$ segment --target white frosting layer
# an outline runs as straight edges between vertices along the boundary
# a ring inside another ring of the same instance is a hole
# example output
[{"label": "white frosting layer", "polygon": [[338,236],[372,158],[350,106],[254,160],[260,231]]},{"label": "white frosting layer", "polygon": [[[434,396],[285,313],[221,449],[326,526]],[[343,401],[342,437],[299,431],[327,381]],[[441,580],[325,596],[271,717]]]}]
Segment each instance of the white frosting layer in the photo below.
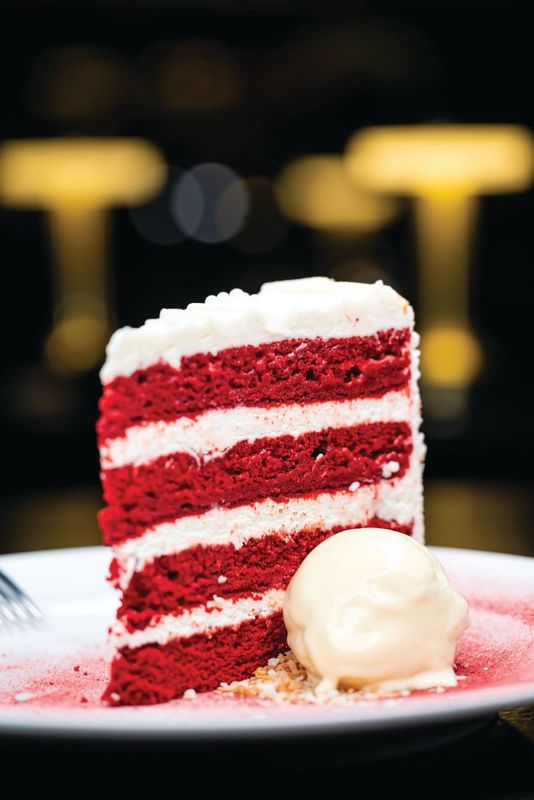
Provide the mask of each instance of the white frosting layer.
[{"label": "white frosting layer", "polygon": [[124,435],[108,441],[100,450],[102,468],[111,468],[131,464],[137,466],[170,453],[181,452],[205,461],[220,456],[227,450],[242,441],[251,441],[264,437],[297,436],[330,428],[340,428],[371,422],[411,421],[412,411],[412,400],[406,391],[388,393],[382,397],[306,404],[290,404],[268,408],[244,407],[210,410],[195,418],[184,417],[172,422],[159,421],[129,428]]},{"label": "white frosting layer", "polygon": [[[150,528],[142,536],[113,547],[123,570],[121,585],[124,589],[133,572],[159,556],[178,552],[197,545],[233,544],[238,548],[251,539],[278,532],[296,533],[308,529],[358,525],[375,516],[405,524],[414,521],[414,537],[423,540],[422,481],[423,440],[418,431],[420,423],[417,334],[412,334],[412,381],[410,394],[392,391],[382,398],[307,404],[290,404],[272,409],[244,408],[208,411],[192,419],[181,419],[171,423],[153,423],[129,429],[124,436],[107,442],[101,453],[105,469],[130,463],[137,465],[177,450],[206,458],[217,456],[239,441],[268,436],[296,435],[329,427],[342,427],[370,421],[407,421],[413,430],[414,448],[410,468],[402,479],[396,479],[391,463],[381,484],[371,487],[352,484],[344,490],[278,503],[269,499],[236,508],[214,510]],[[237,290],[208,298],[204,304],[192,304],[185,310],[163,310],[158,320],[149,320],[138,329],[124,328],[112,335],[101,376],[104,383],[160,361],[178,369],[182,357],[203,352],[216,352],[229,347],[259,344],[291,338],[325,338],[370,335],[385,328],[413,328],[413,313],[409,304],[391,288],[379,282],[373,285],[335,282],[323,277],[266,284],[256,296]],[[167,615],[143,631],[129,633],[119,621],[114,625],[112,636],[115,646],[139,646],[151,642],[163,644],[175,638],[213,630],[270,614],[282,607],[284,592],[272,590],[258,599],[242,598],[234,602],[215,597],[213,609],[201,606],[178,616]]]},{"label": "white frosting layer", "polygon": [[203,352],[216,352],[229,347],[260,344],[289,338],[342,337],[373,334],[382,329],[413,327],[413,312],[409,303],[390,287],[379,281],[374,284],[338,282],[322,277],[265,284],[257,295],[250,295],[238,289],[208,297],[204,303],[192,303],[185,310],[163,309],[158,319],[151,319],[139,328],[124,327],[114,333],[107,347],[107,358],[101,372],[102,381],[106,383],[120,375],[128,375],[159,361],[178,368],[182,357]]},{"label": "white frosting layer", "polygon": [[385,481],[378,486],[363,486],[343,491],[321,493],[312,498],[294,498],[282,503],[269,499],[230,509],[218,508],[199,515],[161,524],[146,531],[141,537],[127,540],[113,549],[121,567],[120,586],[125,589],[133,572],[142,570],[146,564],[158,557],[179,552],[198,545],[234,545],[237,549],[252,539],[259,539],[266,535],[284,532],[290,535],[313,529],[330,530],[340,525],[350,527],[365,523],[374,516],[404,524],[414,523],[413,537],[423,541],[423,531],[421,466],[416,455],[412,457],[410,468],[401,479]]},{"label": "white frosting layer", "polygon": [[117,649],[126,646],[134,648],[150,643],[165,644],[174,639],[189,637],[198,633],[209,633],[221,628],[240,624],[257,617],[266,617],[282,608],[284,594],[283,590],[270,590],[264,594],[254,597],[244,597],[235,601],[215,596],[206,606],[198,606],[179,615],[167,615],[160,617],[145,629],[130,632],[120,620],[116,621],[111,629],[111,641]]}]

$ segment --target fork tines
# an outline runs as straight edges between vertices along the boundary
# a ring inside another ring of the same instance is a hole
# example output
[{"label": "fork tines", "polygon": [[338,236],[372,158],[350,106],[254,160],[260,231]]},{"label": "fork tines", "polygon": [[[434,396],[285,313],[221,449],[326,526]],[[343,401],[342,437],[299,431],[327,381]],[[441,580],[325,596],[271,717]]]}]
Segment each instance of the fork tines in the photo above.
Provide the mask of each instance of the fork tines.
[{"label": "fork tines", "polygon": [[29,597],[4,573],[0,570],[0,627],[19,625],[40,621],[42,617],[41,611]]}]

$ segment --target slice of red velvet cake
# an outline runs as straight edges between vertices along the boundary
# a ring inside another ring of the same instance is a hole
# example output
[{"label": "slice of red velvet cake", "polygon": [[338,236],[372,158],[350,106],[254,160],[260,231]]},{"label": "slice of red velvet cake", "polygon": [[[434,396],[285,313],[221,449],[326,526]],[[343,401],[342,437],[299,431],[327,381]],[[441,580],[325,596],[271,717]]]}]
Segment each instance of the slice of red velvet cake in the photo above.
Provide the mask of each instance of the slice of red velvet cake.
[{"label": "slice of red velvet cake", "polygon": [[418,353],[411,306],[389,286],[334,282],[323,277],[267,284],[256,296],[234,289],[183,310],[167,310],[138,329],[124,328],[113,335],[102,372],[103,392],[98,430],[106,508],[99,513],[105,542],[113,547],[112,579],[123,595],[111,636],[117,650],[105,699],[114,704],[150,704],[169,700],[189,690],[204,691],[246,676],[288,646],[281,612],[285,587],[304,557],[323,539],[343,529],[381,525],[423,538],[422,499],[423,442],[419,432]]}]

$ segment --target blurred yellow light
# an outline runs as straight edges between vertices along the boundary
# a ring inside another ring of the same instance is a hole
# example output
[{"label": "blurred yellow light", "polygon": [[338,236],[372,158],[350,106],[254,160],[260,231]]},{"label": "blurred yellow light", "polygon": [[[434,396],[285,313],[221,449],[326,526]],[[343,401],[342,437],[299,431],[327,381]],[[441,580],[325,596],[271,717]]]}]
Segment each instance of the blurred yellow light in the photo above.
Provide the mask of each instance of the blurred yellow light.
[{"label": "blurred yellow light", "polygon": [[421,341],[421,368],[423,380],[436,386],[447,388],[453,388],[469,384],[479,375],[482,365],[482,351],[478,341],[473,333],[463,327],[444,326],[431,327],[423,333]]},{"label": "blurred yellow light", "polygon": [[109,335],[108,327],[106,319],[92,316],[76,316],[66,318],[59,321],[48,336],[45,346],[45,355],[48,363],[55,373],[68,376],[82,373],[90,369],[98,362]]},{"label": "blurred yellow light", "polygon": [[234,105],[238,102],[241,94],[241,80],[237,63],[230,52],[216,44],[208,41],[197,41],[180,44],[163,51],[156,60],[154,82],[157,99],[166,110],[175,113],[201,114],[221,110]]},{"label": "blurred yellow light", "polygon": [[347,145],[347,169],[354,180],[371,191],[391,192],[399,194],[425,194],[437,191],[459,190],[464,193],[485,194],[521,191],[528,187],[532,179],[534,163],[532,134],[525,128],[511,125],[423,125],[368,128],[354,135]]},{"label": "blurred yellow light", "polygon": [[333,155],[317,155],[300,158],[289,164],[282,172],[276,181],[275,194],[278,204],[287,217],[305,225],[315,228],[341,231],[345,230],[374,231],[386,225],[395,216],[398,206],[393,200],[359,190],[347,176],[342,156]]},{"label": "blurred yellow light", "polygon": [[125,66],[111,53],[96,47],[84,47],[68,46],[49,50],[35,66],[29,81],[30,102],[41,116],[71,120],[103,118],[115,114],[117,110],[126,106],[131,102],[131,92],[130,77]]},{"label": "blurred yellow light", "polygon": [[423,388],[427,390],[425,408],[437,417],[452,419],[461,415],[467,406],[467,389],[479,373],[482,363],[482,350],[470,327],[468,308],[468,269],[477,209],[477,194],[523,191],[532,181],[534,162],[533,137],[526,128],[508,125],[423,125],[419,126],[369,128],[358,133],[348,142],[345,167],[352,179],[365,189],[390,195],[412,195],[415,199],[415,215],[419,262],[419,323],[422,335],[422,370]]},{"label": "blurred yellow light", "polygon": [[82,372],[96,366],[101,358],[112,323],[106,269],[107,231],[107,212],[111,206],[119,204],[133,205],[149,199],[162,185],[165,179],[165,166],[158,149],[145,141],[133,139],[65,139],[8,142],[0,150],[0,200],[14,207],[43,209],[47,211],[54,265],[54,326],[45,346],[45,356],[52,369],[62,374]]},{"label": "blurred yellow light", "polygon": [[139,203],[154,195],[165,179],[165,166],[158,149],[148,142],[134,139],[79,138],[60,138],[47,140],[12,141],[4,144],[0,150],[0,198],[4,203],[21,208],[55,208],[73,204],[95,207]]}]

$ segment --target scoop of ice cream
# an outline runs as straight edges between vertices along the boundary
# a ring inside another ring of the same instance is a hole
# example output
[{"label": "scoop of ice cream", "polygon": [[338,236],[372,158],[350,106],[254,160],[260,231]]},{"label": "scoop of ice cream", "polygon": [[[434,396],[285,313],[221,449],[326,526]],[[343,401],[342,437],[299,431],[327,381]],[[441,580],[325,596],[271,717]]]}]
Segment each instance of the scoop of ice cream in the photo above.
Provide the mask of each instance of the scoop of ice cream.
[{"label": "scoop of ice cream", "polygon": [[468,607],[466,601],[452,588],[440,563],[426,547],[404,534],[382,529],[368,528],[341,532],[322,542],[304,560],[289,584],[284,603],[284,618],[288,633],[288,642],[294,654],[310,673],[320,679],[322,689],[375,687],[384,690],[417,689],[456,685],[453,664],[457,639],[468,626]]}]

